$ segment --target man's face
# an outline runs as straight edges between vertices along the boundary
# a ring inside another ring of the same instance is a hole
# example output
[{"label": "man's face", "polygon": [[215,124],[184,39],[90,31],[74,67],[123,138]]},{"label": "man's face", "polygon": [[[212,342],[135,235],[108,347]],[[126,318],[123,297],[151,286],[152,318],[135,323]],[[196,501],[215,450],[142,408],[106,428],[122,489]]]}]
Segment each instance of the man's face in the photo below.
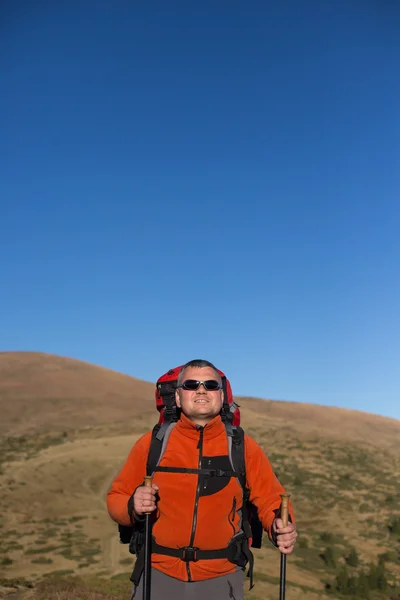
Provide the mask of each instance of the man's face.
[{"label": "man's face", "polygon": [[[208,390],[202,385],[196,390],[192,391],[179,388],[176,391],[176,403],[188,419],[200,425],[204,425],[220,413],[223,401],[223,392],[222,389],[214,391]],[[193,367],[189,367],[185,369],[183,381],[190,380],[206,381],[211,380],[218,380],[216,372],[210,367],[199,368]]]}]

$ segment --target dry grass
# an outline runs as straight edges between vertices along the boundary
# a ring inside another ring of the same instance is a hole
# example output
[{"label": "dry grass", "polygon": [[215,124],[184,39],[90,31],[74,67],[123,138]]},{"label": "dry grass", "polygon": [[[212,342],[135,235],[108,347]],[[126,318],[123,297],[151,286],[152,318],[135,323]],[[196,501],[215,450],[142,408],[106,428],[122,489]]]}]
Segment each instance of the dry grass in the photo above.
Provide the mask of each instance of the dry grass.
[{"label": "dry grass", "polygon": [[137,418],[137,409],[140,405],[143,413],[150,415],[153,410],[154,388],[152,384],[100,367],[72,359],[40,353],[20,352],[1,352],[0,357],[0,413],[2,417],[0,424],[0,434],[5,435],[21,435],[50,430],[57,431],[67,431],[80,427],[90,427],[111,422]]}]

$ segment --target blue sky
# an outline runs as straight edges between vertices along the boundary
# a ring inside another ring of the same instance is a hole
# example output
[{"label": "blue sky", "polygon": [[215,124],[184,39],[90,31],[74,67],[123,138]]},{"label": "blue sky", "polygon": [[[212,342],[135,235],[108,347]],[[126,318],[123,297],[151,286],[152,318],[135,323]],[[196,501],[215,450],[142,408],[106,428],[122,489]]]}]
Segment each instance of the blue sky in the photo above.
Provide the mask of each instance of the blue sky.
[{"label": "blue sky", "polygon": [[152,381],[171,367],[200,356],[214,362],[227,373],[236,394],[340,406],[400,418],[400,233],[400,5],[396,0],[319,2],[161,1],[120,1],[114,2],[3,2],[0,11],[0,246],[1,256],[0,349],[5,350],[37,350],[78,358]]}]

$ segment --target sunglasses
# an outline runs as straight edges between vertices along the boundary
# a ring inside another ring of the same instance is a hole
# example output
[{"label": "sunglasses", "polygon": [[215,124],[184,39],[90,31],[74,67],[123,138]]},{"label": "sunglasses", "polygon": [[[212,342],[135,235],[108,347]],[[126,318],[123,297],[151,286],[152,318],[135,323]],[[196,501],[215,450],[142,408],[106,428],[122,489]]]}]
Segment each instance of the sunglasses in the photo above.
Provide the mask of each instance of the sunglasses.
[{"label": "sunglasses", "polygon": [[180,385],[176,387],[182,387],[184,390],[194,391],[198,390],[202,384],[207,391],[216,391],[222,388],[218,381],[214,380],[201,381],[189,379],[185,381]]}]

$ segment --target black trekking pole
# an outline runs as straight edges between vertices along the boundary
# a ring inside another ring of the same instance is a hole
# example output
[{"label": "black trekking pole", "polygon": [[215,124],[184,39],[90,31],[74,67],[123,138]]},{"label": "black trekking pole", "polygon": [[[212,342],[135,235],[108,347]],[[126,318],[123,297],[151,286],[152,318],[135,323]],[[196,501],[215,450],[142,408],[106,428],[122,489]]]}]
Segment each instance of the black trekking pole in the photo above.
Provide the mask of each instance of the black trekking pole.
[{"label": "black trekking pole", "polygon": [[[145,527],[144,550],[144,559],[143,582],[143,600],[150,600],[151,596],[151,559],[152,547],[151,524],[151,512],[145,514]],[[144,476],[144,487],[152,487],[152,476]]]},{"label": "black trekking pole", "polygon": [[[285,600],[286,574],[286,554],[281,553],[280,562],[280,600]],[[281,503],[280,516],[283,522],[283,527],[287,527],[288,523],[288,502],[290,495],[288,494],[281,494]]]}]

